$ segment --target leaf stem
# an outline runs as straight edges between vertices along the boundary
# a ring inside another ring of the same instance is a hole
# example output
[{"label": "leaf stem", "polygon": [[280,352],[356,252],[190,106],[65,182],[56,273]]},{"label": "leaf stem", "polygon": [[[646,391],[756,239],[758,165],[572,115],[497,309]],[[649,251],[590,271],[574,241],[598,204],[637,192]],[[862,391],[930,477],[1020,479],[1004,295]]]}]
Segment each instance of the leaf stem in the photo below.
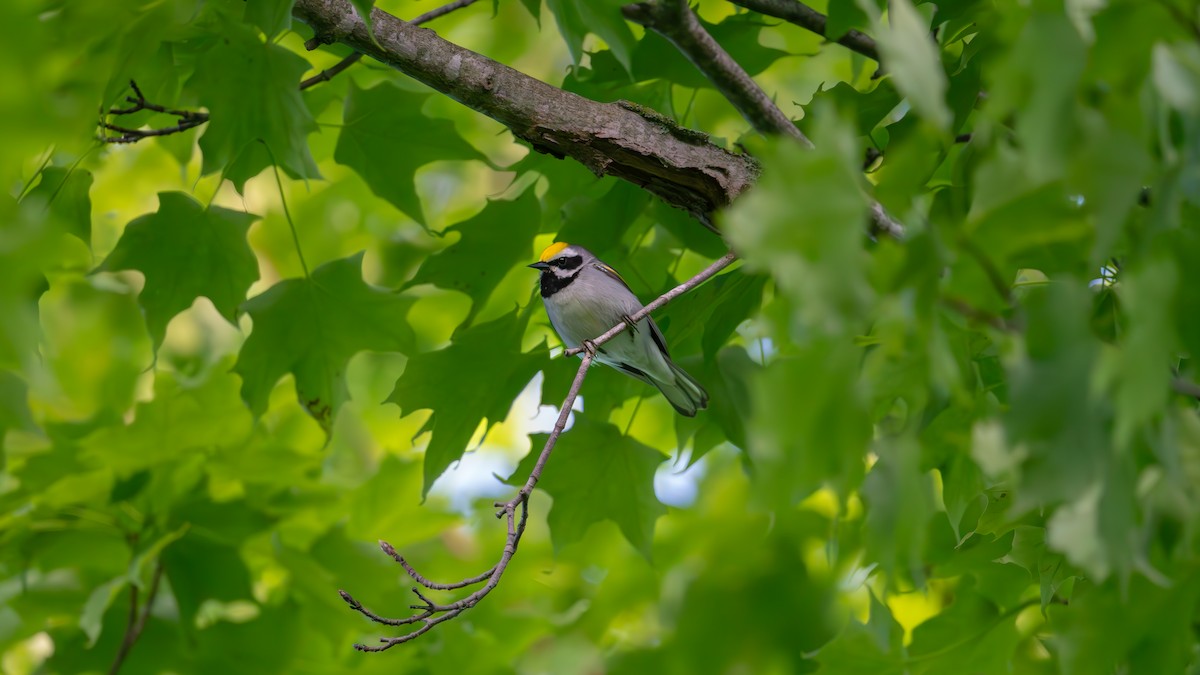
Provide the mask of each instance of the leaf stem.
[{"label": "leaf stem", "polygon": [[266,149],[272,160],[272,167],[277,185],[285,217],[289,226],[295,249],[305,277],[306,279],[310,278],[310,271],[303,253],[298,232],[288,207],[280,174],[275,157],[269,146],[265,142],[260,139],[260,141]]}]

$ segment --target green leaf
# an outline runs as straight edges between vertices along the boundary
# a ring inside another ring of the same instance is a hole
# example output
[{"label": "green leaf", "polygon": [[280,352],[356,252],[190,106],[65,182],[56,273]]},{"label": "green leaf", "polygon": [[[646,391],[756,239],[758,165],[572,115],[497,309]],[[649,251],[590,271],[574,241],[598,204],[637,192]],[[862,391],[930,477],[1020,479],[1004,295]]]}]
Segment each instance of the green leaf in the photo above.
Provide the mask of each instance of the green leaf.
[{"label": "green leaf", "polygon": [[1125,445],[1163,413],[1169,400],[1171,371],[1164,365],[1176,358],[1177,346],[1174,307],[1176,303],[1174,296],[1182,286],[1179,271],[1172,259],[1162,253],[1146,259],[1144,267],[1138,266],[1123,273],[1117,290],[1121,304],[1128,316],[1128,327],[1120,351],[1113,355],[1117,360],[1113,395],[1116,411],[1114,437],[1118,444]]},{"label": "green leaf", "polygon": [[[762,17],[748,13],[731,15],[715,25],[698,17],[699,23],[728,54],[751,76],[757,76],[779,59],[791,56],[786,51],[764,46],[760,41],[760,34],[766,25]],[[660,79],[678,86],[710,89],[714,87],[711,81],[671,43],[656,32],[647,31],[632,53],[632,74],[637,82]],[[628,78],[624,71],[610,76]],[[593,68],[597,64],[593,54]]]},{"label": "green leaf", "polygon": [[79,627],[88,638],[87,647],[94,646],[103,628],[103,617],[118,595],[127,586],[128,580],[123,574],[98,586],[90,593],[79,620]]},{"label": "green leaf", "polygon": [[795,299],[796,320],[819,334],[840,334],[856,331],[872,295],[864,273],[862,225],[866,216],[866,200],[859,183],[861,155],[848,129],[831,115],[819,127],[822,144],[812,151],[790,142],[776,143],[763,157],[763,175],[756,188],[727,210],[722,228],[735,250],[741,253],[750,269],[770,271],[780,292]]},{"label": "green leaf", "polygon": [[896,0],[889,3],[888,22],[886,26],[881,22],[879,10],[871,0],[858,0],[859,5],[873,20],[876,38],[886,70],[896,82],[896,88],[908,98],[916,112],[941,130],[946,130],[953,119],[946,104],[947,78],[942,66],[936,43],[930,34],[929,21],[918,13],[910,0]]},{"label": "green leaf", "polygon": [[[0,451],[3,450],[5,432],[9,429],[31,430],[36,428],[35,424],[30,411],[27,398],[27,384],[16,374],[7,370],[0,369]],[[0,466],[3,466],[2,457],[0,454]]]},{"label": "green leaf", "polygon": [[915,627],[909,651],[911,661],[918,663],[912,672],[928,675],[953,675],[967,672],[988,675],[1001,675],[1011,672],[1010,660],[1020,638],[1016,625],[1016,612],[1011,610],[1002,612],[992,603],[978,594],[969,584],[961,584],[956,590],[953,604],[940,613]]},{"label": "green leaf", "polygon": [[[139,471],[177,460],[189,453],[209,451],[214,448],[230,445],[241,446],[248,438],[253,422],[250,413],[238,398],[239,380],[233,373],[214,371],[198,382],[184,380],[179,374],[166,371],[156,377],[153,399],[136,405],[132,423],[102,428],[80,441],[80,454],[110,468],[121,476],[130,476]],[[170,438],[171,442],[164,445],[163,438]]]},{"label": "green leaf", "polygon": [[[837,82],[836,85],[816,91],[808,108],[810,112],[797,124],[805,133],[811,136],[816,133],[816,120],[820,114],[833,112],[842,116],[853,115],[854,127],[860,136],[867,136],[899,105],[901,98],[888,78],[881,81],[869,91],[860,91],[846,82]],[[821,101],[830,101],[831,106],[822,106]]]},{"label": "green leaf", "polygon": [[190,307],[197,297],[207,297],[222,316],[236,324],[237,307],[245,300],[248,289],[258,278],[258,263],[246,240],[247,230],[256,217],[250,214],[218,207],[205,208],[193,198],[182,192],[164,192],[159,195],[160,206],[157,212],[137,218],[127,225],[117,245],[99,269],[114,271],[134,268],[145,275],[145,285],[137,300],[146,314],[146,323],[156,349],[162,344],[169,321],[178,313]]},{"label": "green leaf", "polygon": [[528,262],[540,221],[540,206],[534,189],[527,189],[514,200],[492,200],[478,215],[448,228],[445,234],[457,233],[461,238],[445,250],[427,259],[407,286],[430,283],[439,287],[463,292],[473,300],[466,322],[470,323],[487,302],[500,282],[515,265]]},{"label": "green leaf", "polygon": [[1055,649],[1063,675],[1083,675],[1120,670],[1142,673],[1186,672],[1185,664],[1193,662],[1192,646],[1195,638],[1189,626],[1200,594],[1200,576],[1192,570],[1178,575],[1175,582],[1164,588],[1139,575],[1132,577],[1126,589],[1112,582],[1103,585],[1078,587],[1068,606],[1051,605],[1049,609],[1050,624],[1057,634],[1049,641]]},{"label": "green leaf", "polygon": [[328,431],[339,408],[349,397],[345,379],[346,362],[357,352],[365,350],[412,352],[416,339],[405,318],[413,300],[366,285],[361,276],[362,253],[328,263],[314,270],[310,278],[285,280],[245,302],[241,309],[254,319],[254,328],[242,347],[233,370],[243,378],[242,397],[257,417],[265,412],[270,392],[281,377],[289,372],[295,376],[297,397],[306,410]]},{"label": "green leaf", "polygon": [[1024,301],[1028,323],[1025,354],[1009,359],[1010,411],[1006,418],[1006,440],[1009,447],[1019,448],[1021,490],[1016,494],[1022,508],[1078,498],[1101,478],[1104,465],[1111,451],[1105,407],[1092,396],[1081,396],[1080,392],[1089,390],[1097,347],[1095,338],[1088,332],[1087,315],[1091,300],[1087,291],[1074,284],[1052,284],[1029,295]]},{"label": "green leaf", "polygon": [[374,193],[392,204],[407,215],[422,224],[427,221],[413,183],[416,170],[433,161],[486,159],[459,135],[450,121],[429,118],[420,111],[430,94],[416,93],[402,89],[391,82],[384,82],[369,89],[362,89],[352,83],[344,108],[344,125],[339,135],[334,157],[337,162],[353,168],[368,184]]},{"label": "green leaf", "polygon": [[932,511],[933,492],[930,477],[919,469],[919,449],[914,441],[897,439],[878,450],[879,458],[864,479],[861,494],[867,510],[865,540],[866,550],[871,559],[879,562],[885,572],[920,581],[924,573],[920,556],[924,545],[926,525]]},{"label": "green leaf", "polygon": [[[658,501],[654,491],[654,475],[658,466],[668,458],[657,450],[626,436],[614,425],[594,421],[576,414],[574,426],[560,437],[538,485],[555,500],[547,517],[556,551],[583,538],[590,526],[603,520],[615,522],[628,542],[647,558],[651,559],[655,525],[658,518],[666,513],[666,507]],[[531,436],[532,449],[508,481],[521,484],[528,476],[546,440],[545,434]]]},{"label": "green leaf", "polygon": [[295,0],[246,0],[244,19],[259,28],[265,35],[269,39],[290,27],[292,18],[291,13]]},{"label": "green leaf", "polygon": [[761,304],[766,277],[739,270],[719,275],[675,300],[656,314],[656,320],[666,336],[673,355],[687,355],[702,348],[706,359],[713,358],[742,322],[754,314]]},{"label": "green leaf", "polygon": [[621,6],[625,4],[624,0],[546,0],[547,7],[554,16],[560,32],[576,65],[582,60],[584,39],[590,32],[604,40],[627,72],[631,70],[631,54],[636,41],[621,12]]},{"label": "green leaf", "polygon": [[861,356],[858,350],[842,343],[810,345],[795,357],[778,357],[767,365],[753,384],[752,397],[754,412],[747,429],[750,454],[757,468],[755,475],[767,498],[777,504],[793,504],[827,483],[840,494],[846,495],[858,486],[864,472],[864,459],[872,434],[872,425],[862,397],[848,373],[852,373]]},{"label": "green leaf", "polygon": [[1153,56],[1153,82],[1161,97],[1170,105],[1180,111],[1194,114],[1200,110],[1200,49],[1195,44],[1179,43],[1169,45],[1161,42],[1154,45]]},{"label": "green leaf", "polygon": [[203,156],[202,173],[207,174],[220,171],[242,192],[246,181],[271,164],[276,164],[293,178],[319,178],[320,174],[310,154],[307,137],[318,128],[302,98],[297,84],[310,66],[307,61],[281,46],[262,43],[251,28],[238,22],[224,25],[223,38],[198,57],[195,73],[188,82],[188,87],[210,112],[210,119],[199,142]]},{"label": "green leaf", "polygon": [[369,30],[372,30],[372,20],[371,13],[375,4],[375,0],[350,0],[350,1],[359,17],[361,17]]},{"label": "green leaf", "polygon": [[903,629],[895,620],[888,606],[878,600],[873,592],[868,591],[870,596],[870,610],[868,622],[863,624],[852,618],[835,639],[820,649],[817,657],[822,666],[819,672],[843,675],[899,675],[905,672],[904,653],[901,643]]},{"label": "green leaf", "polygon": [[91,172],[77,168],[73,170],[52,166],[44,169],[39,183],[22,200],[44,204],[51,217],[69,233],[77,237],[90,247],[91,243],[91,203],[89,193],[93,180]]},{"label": "green leaf", "polygon": [[[253,598],[250,576],[245,563],[235,547],[212,537],[200,536],[196,531],[190,536],[186,536],[165,549],[162,554],[165,575],[179,610],[180,618],[180,630],[184,636],[194,636],[197,630],[196,618],[202,604],[208,600],[224,601],[249,600]],[[240,512],[235,510],[225,514],[230,515]]]},{"label": "green leaf", "polygon": [[521,342],[534,306],[542,304],[535,302],[519,313],[514,312],[487,323],[457,330],[449,347],[441,350],[412,356],[387,401],[398,404],[405,416],[419,409],[430,409],[433,413],[421,431],[432,431],[425,453],[423,495],[427,494],[434,481],[467,450],[467,445],[482,421],[491,425],[505,418],[516,396],[546,363],[548,354],[544,344],[528,352],[521,352]]},{"label": "green leaf", "polygon": [[851,29],[867,29],[870,24],[866,13],[856,4],[855,0],[830,0],[827,11],[827,21],[825,29],[825,38],[835,41],[843,36]]}]

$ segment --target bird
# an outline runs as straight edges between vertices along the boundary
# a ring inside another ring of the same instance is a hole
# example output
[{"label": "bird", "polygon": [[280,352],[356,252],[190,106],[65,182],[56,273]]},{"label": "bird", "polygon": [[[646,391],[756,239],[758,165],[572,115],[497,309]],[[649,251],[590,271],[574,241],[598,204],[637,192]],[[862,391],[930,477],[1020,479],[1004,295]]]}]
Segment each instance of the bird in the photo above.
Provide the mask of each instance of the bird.
[{"label": "bird", "polygon": [[708,404],[708,394],[698,382],[671,359],[664,337],[654,321],[648,315],[633,325],[631,317],[644,306],[617,272],[585,248],[557,241],[543,251],[538,261],[527,266],[540,272],[540,293],[551,323],[566,347],[592,349],[589,342],[622,321],[629,325],[628,329],[594,351],[596,360],[657,388],[678,413],[691,418]]}]

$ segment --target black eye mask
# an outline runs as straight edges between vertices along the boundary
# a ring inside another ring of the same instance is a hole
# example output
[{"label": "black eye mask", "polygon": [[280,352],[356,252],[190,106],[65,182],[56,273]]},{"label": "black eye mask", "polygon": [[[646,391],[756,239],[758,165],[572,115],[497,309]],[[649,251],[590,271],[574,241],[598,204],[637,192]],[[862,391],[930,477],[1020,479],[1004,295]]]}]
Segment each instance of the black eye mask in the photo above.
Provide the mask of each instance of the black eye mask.
[{"label": "black eye mask", "polygon": [[559,258],[549,261],[550,265],[560,269],[569,270],[579,268],[583,261],[582,256],[576,255],[567,257]]}]

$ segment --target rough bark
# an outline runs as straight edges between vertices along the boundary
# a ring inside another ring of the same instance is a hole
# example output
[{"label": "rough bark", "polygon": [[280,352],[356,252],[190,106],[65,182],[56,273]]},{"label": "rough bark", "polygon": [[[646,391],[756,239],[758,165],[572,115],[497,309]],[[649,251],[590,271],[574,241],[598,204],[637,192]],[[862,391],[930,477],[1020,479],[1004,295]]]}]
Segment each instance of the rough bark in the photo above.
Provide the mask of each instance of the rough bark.
[{"label": "rough bark", "polygon": [[599,176],[610,175],[632,182],[711,225],[711,213],[727,205],[757,179],[759,166],[751,157],[727,151],[710,142],[705,134],[680,127],[657,113],[626,102],[601,103],[559,89],[437,36],[432,30],[416,27],[376,8],[372,14],[375,42],[347,0],[296,0],[293,15],[313,28],[319,43],[340,42],[394,68],[469,107],[500,122],[539,152],[576,159]]}]

